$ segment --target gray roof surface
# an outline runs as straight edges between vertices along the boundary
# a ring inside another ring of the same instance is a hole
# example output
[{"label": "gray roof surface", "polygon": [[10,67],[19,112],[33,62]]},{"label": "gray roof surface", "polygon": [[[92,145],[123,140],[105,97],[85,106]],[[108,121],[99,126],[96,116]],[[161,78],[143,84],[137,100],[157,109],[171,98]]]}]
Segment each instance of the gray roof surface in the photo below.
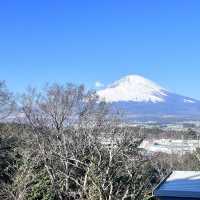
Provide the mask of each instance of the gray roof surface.
[{"label": "gray roof surface", "polygon": [[163,196],[174,197],[183,197],[200,198],[200,171],[174,171],[159,187],[155,189],[154,194],[154,195],[159,197]]}]

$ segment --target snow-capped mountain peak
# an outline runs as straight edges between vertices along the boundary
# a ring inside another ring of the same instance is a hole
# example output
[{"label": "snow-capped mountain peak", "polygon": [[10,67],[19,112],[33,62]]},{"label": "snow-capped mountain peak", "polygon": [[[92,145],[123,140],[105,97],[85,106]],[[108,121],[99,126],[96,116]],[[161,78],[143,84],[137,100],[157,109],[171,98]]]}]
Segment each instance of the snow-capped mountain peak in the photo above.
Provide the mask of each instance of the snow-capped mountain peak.
[{"label": "snow-capped mountain peak", "polygon": [[126,120],[129,121],[134,120],[151,121],[157,120],[161,122],[171,120],[173,123],[175,119],[182,119],[187,120],[196,119],[200,120],[200,101],[192,98],[176,94],[168,91],[157,84],[141,76],[135,75],[128,75],[110,85],[104,89],[98,91],[97,93],[101,100],[105,101],[110,104],[111,108],[115,110],[117,109],[126,113]]},{"label": "snow-capped mountain peak", "polygon": [[160,102],[164,102],[166,98],[164,98],[167,94],[168,93],[166,90],[155,83],[141,76],[137,75],[128,75],[110,85],[106,88],[97,92],[101,100],[105,100],[107,102],[131,101],[136,102],[151,102],[155,103]]}]

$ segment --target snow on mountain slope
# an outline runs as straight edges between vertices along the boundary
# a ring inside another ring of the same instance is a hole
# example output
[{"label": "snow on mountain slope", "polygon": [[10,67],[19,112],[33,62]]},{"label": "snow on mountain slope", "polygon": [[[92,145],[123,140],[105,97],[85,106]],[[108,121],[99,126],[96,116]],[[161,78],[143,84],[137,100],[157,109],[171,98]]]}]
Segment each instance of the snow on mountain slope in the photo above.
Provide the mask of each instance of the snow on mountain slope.
[{"label": "snow on mountain slope", "polygon": [[154,102],[152,103],[160,102],[164,102],[166,98],[164,98],[167,94],[168,92],[164,89],[155,83],[138,75],[129,75],[115,82],[106,88],[106,89],[98,91],[97,93],[100,97],[101,99],[106,101],[107,102],[129,101],[140,102]]},{"label": "snow on mountain slope", "polygon": [[200,119],[200,101],[187,97],[170,92],[153,82],[140,76],[136,75],[129,75],[119,80],[108,86],[108,87],[97,92],[101,100],[105,101],[110,104],[115,108],[125,111],[128,115],[128,119],[137,116],[141,116],[143,117],[148,116],[165,117],[163,116],[188,117],[190,118],[196,116]]}]

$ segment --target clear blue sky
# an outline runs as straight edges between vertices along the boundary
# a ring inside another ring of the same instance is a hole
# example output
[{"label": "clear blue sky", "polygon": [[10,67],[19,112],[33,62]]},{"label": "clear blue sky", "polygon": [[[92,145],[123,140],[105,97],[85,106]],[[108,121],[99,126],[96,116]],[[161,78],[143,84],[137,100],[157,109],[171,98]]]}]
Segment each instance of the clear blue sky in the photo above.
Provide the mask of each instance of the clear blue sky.
[{"label": "clear blue sky", "polygon": [[200,0],[103,0],[34,0],[30,1],[24,0],[6,0],[0,2],[0,79],[6,80],[10,89],[15,92],[21,92],[29,85],[33,85],[40,86],[47,82],[72,82],[77,84],[83,83],[90,88],[94,88],[94,83],[98,80],[105,84],[107,84],[127,74],[139,74],[155,81],[170,90],[184,95],[194,97],[200,99]]}]

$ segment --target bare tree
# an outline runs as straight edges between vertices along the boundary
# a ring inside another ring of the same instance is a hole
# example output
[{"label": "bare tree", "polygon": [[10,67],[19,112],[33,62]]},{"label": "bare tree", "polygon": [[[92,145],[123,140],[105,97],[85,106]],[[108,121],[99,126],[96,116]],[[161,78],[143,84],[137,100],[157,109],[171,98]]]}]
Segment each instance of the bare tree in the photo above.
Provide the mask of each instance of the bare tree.
[{"label": "bare tree", "polygon": [[[136,140],[133,134],[130,134],[128,130],[119,128],[118,120],[112,118],[105,103],[98,101],[98,97],[92,92],[85,90],[83,86],[78,87],[70,84],[63,86],[55,84],[51,86],[47,86],[43,92],[38,92],[34,89],[30,89],[23,97],[22,107],[26,117],[26,122],[32,133],[36,145],[35,150],[31,149],[30,156],[33,165],[38,165],[39,161],[43,165],[50,178],[52,189],[56,194],[58,199],[89,199],[93,200],[132,199],[139,200],[146,196],[151,184],[153,173],[150,163],[147,158],[143,157],[138,150],[141,140]],[[28,189],[28,185],[22,188]],[[34,159],[33,153],[37,159]]]},{"label": "bare tree", "polygon": [[[56,84],[55,85],[46,87],[46,88],[43,94],[37,93],[34,89],[29,91],[29,94],[25,95],[23,99],[23,110],[30,126],[38,143],[39,151],[43,160],[46,169],[50,177],[52,184],[54,188],[58,193],[61,200],[62,196],[57,188],[57,183],[58,177],[64,177],[64,191],[69,192],[69,180],[72,179],[70,176],[69,160],[75,159],[71,153],[72,139],[73,135],[71,134],[73,129],[75,129],[71,127],[85,126],[86,124],[82,122],[88,120],[88,117],[90,117],[89,121],[91,126],[97,126],[92,122],[96,122],[100,123],[101,117],[98,108],[96,104],[96,95],[93,93],[85,91],[84,86],[77,87],[73,85],[69,84],[65,86],[60,86]],[[55,158],[59,158],[59,163],[61,166],[57,167],[52,167],[52,163]]]},{"label": "bare tree", "polygon": [[10,194],[7,185],[11,182],[12,176],[14,173],[14,159],[15,159],[13,154],[14,150],[14,140],[17,138],[12,137],[8,134],[11,130],[10,126],[6,124],[3,124],[3,121],[11,114],[14,109],[14,104],[15,106],[14,100],[12,95],[8,90],[4,81],[0,81],[0,120],[1,124],[0,129],[0,199],[10,199]]},{"label": "bare tree", "polygon": [[4,81],[0,81],[0,120],[4,119],[10,115],[14,108],[15,103],[14,102],[13,98],[12,93],[9,92],[6,86]]}]

